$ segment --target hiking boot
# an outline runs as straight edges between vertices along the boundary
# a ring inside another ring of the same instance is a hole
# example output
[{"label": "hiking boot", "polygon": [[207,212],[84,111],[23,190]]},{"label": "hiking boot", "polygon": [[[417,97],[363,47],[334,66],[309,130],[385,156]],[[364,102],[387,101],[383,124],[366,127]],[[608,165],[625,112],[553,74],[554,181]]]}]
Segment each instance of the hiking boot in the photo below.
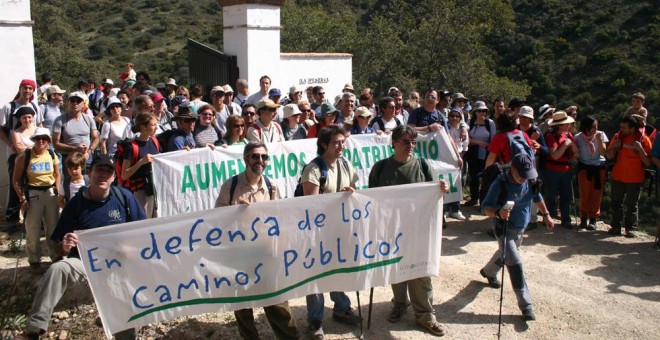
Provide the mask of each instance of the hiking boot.
[{"label": "hiking boot", "polygon": [[458,211],[456,212],[449,213],[449,217],[454,218],[452,219],[462,220],[466,220],[466,217],[461,213],[463,212]]},{"label": "hiking boot", "polygon": [[322,322],[320,321],[312,321],[309,325],[309,331],[311,339],[316,340],[323,340],[324,338],[324,333],[322,327]]},{"label": "hiking boot", "polygon": [[626,229],[625,237],[628,238],[633,238],[637,236],[633,233],[632,229]]},{"label": "hiking boot", "polygon": [[431,333],[434,335],[439,336],[443,336],[446,334],[446,330],[444,326],[435,320],[427,323],[425,323],[418,321],[417,320],[417,324],[425,328]]},{"label": "hiking boot", "polygon": [[467,201],[464,203],[464,207],[465,206],[469,207],[477,205],[478,201],[477,199],[471,199]]},{"label": "hiking boot", "polygon": [[338,322],[349,324],[356,324],[362,321],[363,320],[359,316],[354,314],[352,308],[350,308],[343,311],[337,312],[333,312],[332,319]]},{"label": "hiking boot", "polygon": [[536,318],[532,310],[530,309],[529,309],[522,312],[522,318],[526,321],[535,321],[536,319]]},{"label": "hiking boot", "polygon": [[496,289],[501,287],[501,284],[496,276],[490,277],[488,277],[485,273],[483,269],[481,269],[480,272],[481,276],[487,279],[488,283],[488,285],[492,288],[496,288]]},{"label": "hiking boot", "polygon": [[621,230],[622,229],[612,228],[607,231],[607,233],[610,235],[616,236],[620,236],[622,235]]},{"label": "hiking boot", "polygon": [[403,305],[394,304],[394,305],[388,317],[388,321],[392,323],[395,323],[400,321],[403,315],[407,309],[407,306]]}]

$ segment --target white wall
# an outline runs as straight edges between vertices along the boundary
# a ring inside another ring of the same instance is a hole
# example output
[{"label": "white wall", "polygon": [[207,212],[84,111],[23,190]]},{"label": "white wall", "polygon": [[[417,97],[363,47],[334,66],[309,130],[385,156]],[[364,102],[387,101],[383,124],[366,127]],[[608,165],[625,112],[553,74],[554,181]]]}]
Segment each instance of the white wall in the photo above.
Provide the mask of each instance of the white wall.
[{"label": "white wall", "polygon": [[[0,63],[3,67],[2,74],[0,78],[0,105],[4,105],[11,100],[17,94],[19,82],[23,79],[32,79],[36,81],[34,51],[32,32],[32,25],[30,21],[30,0],[0,0]],[[0,151],[0,210],[3,216],[6,205],[6,198],[9,182],[6,165],[9,149],[1,142]]]},{"label": "white wall", "polygon": [[288,92],[289,86],[296,85],[305,88],[311,86],[321,85],[325,90],[327,99],[333,101],[335,97],[340,94],[343,88],[346,83],[352,83],[352,54],[316,53],[283,53],[281,55],[280,74],[282,79],[274,80],[274,84],[282,90],[283,94]]}]

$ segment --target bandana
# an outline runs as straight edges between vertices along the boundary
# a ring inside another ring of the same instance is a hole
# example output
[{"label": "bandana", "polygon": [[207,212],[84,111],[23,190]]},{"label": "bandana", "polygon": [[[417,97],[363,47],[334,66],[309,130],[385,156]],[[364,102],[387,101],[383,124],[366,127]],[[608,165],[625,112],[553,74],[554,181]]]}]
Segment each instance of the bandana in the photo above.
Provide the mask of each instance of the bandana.
[{"label": "bandana", "polygon": [[[31,86],[36,92],[37,88],[36,82],[30,79],[23,79],[20,83],[19,87],[19,91],[14,98],[14,100],[16,100],[20,98],[20,88],[26,85],[27,85]],[[34,94],[30,97],[29,101],[33,101],[34,99]]]}]

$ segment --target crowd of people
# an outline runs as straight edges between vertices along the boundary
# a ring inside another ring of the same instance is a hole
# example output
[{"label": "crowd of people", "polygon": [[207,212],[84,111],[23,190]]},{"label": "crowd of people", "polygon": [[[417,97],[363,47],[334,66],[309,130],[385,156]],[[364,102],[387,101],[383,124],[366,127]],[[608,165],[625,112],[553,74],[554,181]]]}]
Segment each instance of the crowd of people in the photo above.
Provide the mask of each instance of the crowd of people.
[{"label": "crowd of people", "polygon": [[[23,80],[14,99],[3,107],[0,116],[0,138],[12,151],[7,160],[11,182],[6,220],[23,222],[26,230],[26,250],[31,272],[43,275],[28,324],[30,336],[44,332],[64,286],[84,280],[84,271],[75,251],[77,239],[73,230],[98,227],[158,216],[151,167],[155,154],[180,150],[244,145],[245,171],[223,185],[216,206],[279,199],[278,187],[262,174],[269,161],[267,143],[316,137],[318,156],[305,167],[300,179],[304,196],[354,190],[357,179],[354,167],[342,157],[346,138],[356,134],[391,134],[394,155],[375,164],[368,183],[372,187],[432,181],[438,177],[424,160],[414,156],[417,134],[445,130],[449,136],[449,147],[462,173],[461,183],[469,190],[464,202],[446,203],[445,216],[459,221],[467,219],[460,208],[479,205],[484,215],[493,217],[494,227],[490,231],[501,247],[480,273],[493,289],[501,286],[496,274],[506,265],[525,321],[535,320],[518,250],[524,230],[536,227],[540,214],[545,225],[552,229],[555,223],[570,229],[595,230],[607,181],[611,189],[611,235],[634,237],[638,222],[638,201],[650,166],[660,167],[660,143],[656,141],[657,130],[648,123],[643,93],[634,93],[630,107],[621,115],[618,131],[608,137],[594,116],[580,116],[576,105],[559,110],[546,103],[536,111],[521,98],[495,99],[490,108],[484,100],[471,101],[461,93],[432,89],[407,94],[393,86],[377,101],[369,87],[357,93],[350,83],[331,100],[322,86],[290,87],[287,94],[272,86],[269,76],[259,78],[259,91],[252,93],[245,79],[235,81],[236,93],[229,84],[212,86],[208,94],[200,83],[187,88],[170,78],[153,86],[147,72],[135,72],[129,63],[115,86],[113,79],[80,80],[75,91],[68,92],[57,86],[50,75],[44,74],[39,88],[34,80]],[[394,306],[387,320],[397,322],[411,303],[418,324],[434,335],[443,336],[447,330],[434,318],[431,279],[426,277],[392,285]],[[296,338],[300,334],[287,302],[266,307],[266,315],[278,338]],[[308,329],[314,339],[323,339],[324,294],[307,295]],[[347,323],[360,323],[345,292],[331,292],[334,320]],[[248,338],[258,338],[251,310],[235,311],[241,336]],[[49,243],[50,267],[42,266],[39,239],[43,230]],[[110,210],[117,211],[113,218],[96,216]],[[579,203],[575,202],[574,179],[577,183]],[[441,191],[446,192],[448,183],[440,181]],[[129,331],[120,336],[135,336]]]}]

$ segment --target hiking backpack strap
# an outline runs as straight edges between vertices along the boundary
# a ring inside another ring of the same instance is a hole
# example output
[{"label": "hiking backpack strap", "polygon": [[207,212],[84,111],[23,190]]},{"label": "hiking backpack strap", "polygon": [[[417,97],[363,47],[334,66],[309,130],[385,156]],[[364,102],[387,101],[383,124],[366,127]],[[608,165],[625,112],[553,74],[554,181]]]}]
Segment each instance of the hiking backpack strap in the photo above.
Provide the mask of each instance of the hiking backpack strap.
[{"label": "hiking backpack strap", "polygon": [[132,218],[130,208],[127,203],[126,197],[125,197],[120,188],[114,185],[111,185],[111,191],[117,198],[120,204],[124,210],[126,215],[126,222],[131,222]]},{"label": "hiking backpack strap", "polygon": [[236,175],[231,178],[230,195],[229,204],[231,204],[238,182],[238,176],[240,175]]}]

